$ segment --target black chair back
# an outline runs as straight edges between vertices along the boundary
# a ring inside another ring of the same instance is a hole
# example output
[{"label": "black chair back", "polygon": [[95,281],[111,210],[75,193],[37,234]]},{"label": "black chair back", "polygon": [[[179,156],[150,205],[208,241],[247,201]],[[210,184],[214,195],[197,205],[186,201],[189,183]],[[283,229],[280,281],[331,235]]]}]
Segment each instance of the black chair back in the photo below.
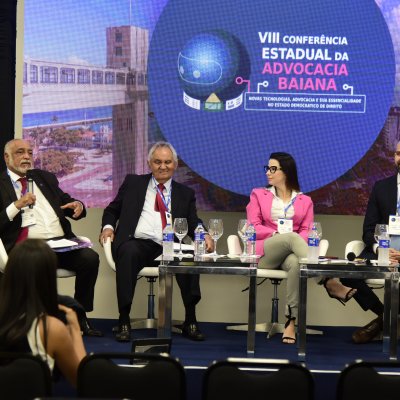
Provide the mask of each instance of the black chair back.
[{"label": "black chair back", "polygon": [[382,361],[372,362],[357,361],[346,367],[340,374],[337,386],[337,400],[353,400],[359,398],[364,400],[377,399],[392,400],[400,398],[400,362],[394,361]]},{"label": "black chair back", "polygon": [[[185,373],[183,367],[178,360],[162,354],[126,353],[100,353],[88,355],[82,360],[78,370],[77,390],[80,397],[117,398],[127,398],[135,400],[184,400],[186,396],[186,386]],[[130,365],[133,358],[135,363]]]},{"label": "black chair back", "polygon": [[0,354],[0,398],[11,400],[30,400],[34,398],[52,396],[52,383],[51,374],[48,365],[41,359],[37,356],[27,353],[11,353],[5,352]]},{"label": "black chair back", "polygon": [[294,398],[297,400],[309,400],[313,399],[314,393],[314,383],[311,373],[303,365],[291,363],[287,360],[247,359],[229,359],[225,361],[214,362],[207,370],[204,377],[203,386],[203,400],[241,400],[245,399],[258,400],[264,400],[268,398]]}]

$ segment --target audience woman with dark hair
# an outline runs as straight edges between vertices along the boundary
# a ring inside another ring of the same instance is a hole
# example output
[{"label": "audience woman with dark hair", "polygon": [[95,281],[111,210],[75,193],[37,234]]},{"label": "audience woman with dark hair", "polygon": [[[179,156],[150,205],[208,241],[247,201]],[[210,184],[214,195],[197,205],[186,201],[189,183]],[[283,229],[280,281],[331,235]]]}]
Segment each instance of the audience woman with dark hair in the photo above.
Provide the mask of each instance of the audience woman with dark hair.
[{"label": "audience woman with dark hair", "polygon": [[44,241],[36,239],[27,239],[14,247],[10,253],[1,284],[0,297],[0,351],[29,352],[40,356],[48,365],[51,371],[56,366],[72,385],[76,385],[77,370],[80,362],[86,354],[78,321],[75,312],[70,308],[57,304],[57,286],[56,277],[57,259],[55,254]]},{"label": "audience woman with dark hair", "polygon": [[[298,312],[299,282],[299,259],[307,257],[307,245],[308,231],[314,217],[313,203],[310,197],[300,192],[296,163],[290,154],[282,152],[271,153],[268,164],[264,168],[268,181],[268,187],[254,189],[250,196],[250,201],[247,207],[247,220],[254,225],[256,230],[256,253],[261,256],[258,268],[276,269],[281,268],[288,272],[285,313],[287,320],[283,334],[282,343],[291,344],[296,343],[295,328],[295,322]],[[331,288],[330,295],[337,298],[341,296],[345,298],[351,289],[344,286],[336,279],[331,279],[325,285]]]}]

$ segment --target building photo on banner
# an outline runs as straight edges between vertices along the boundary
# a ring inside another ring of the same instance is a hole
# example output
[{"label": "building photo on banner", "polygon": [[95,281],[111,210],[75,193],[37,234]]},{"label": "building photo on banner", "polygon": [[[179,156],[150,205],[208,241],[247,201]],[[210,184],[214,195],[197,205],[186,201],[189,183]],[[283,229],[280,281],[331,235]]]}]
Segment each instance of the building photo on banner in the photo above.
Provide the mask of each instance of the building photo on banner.
[{"label": "building photo on banner", "polygon": [[[375,195],[394,199],[375,182],[395,175],[399,156],[395,151],[400,139],[400,0],[66,0],[18,0],[17,16],[15,136],[31,142],[35,168],[55,174],[63,191],[83,203],[88,210],[86,220],[73,222],[74,233],[88,237],[99,256],[99,272],[95,287],[93,311],[88,316],[104,334],[103,338],[83,337],[87,353],[111,351],[133,352],[142,340],[160,339],[185,368],[188,398],[199,400],[210,363],[230,357],[304,361],[315,382],[315,398],[334,399],[340,371],[352,360],[391,359],[399,356],[395,328],[398,272],[386,267],[357,266],[342,259],[372,249],[372,242],[361,241],[368,200]],[[72,293],[75,278],[58,280],[58,293]],[[147,156],[154,143],[169,142],[178,155],[178,168],[173,150],[160,146]],[[167,262],[167,252],[182,256]],[[375,235],[388,243],[386,232]],[[371,290],[369,278],[380,283]],[[169,174],[163,183],[157,174]]]},{"label": "building photo on banner", "polygon": [[150,145],[159,140],[167,140],[177,148],[180,166],[174,178],[196,190],[198,208],[203,211],[244,211],[252,188],[264,186],[266,182],[263,166],[273,151],[285,151],[293,155],[298,165],[301,190],[312,197],[316,214],[363,215],[371,187],[375,181],[393,174],[393,149],[400,136],[400,0],[317,2],[310,0],[298,2],[271,0],[267,6],[261,1],[240,2],[234,7],[227,1],[131,0],[83,2],[76,0],[61,3],[55,0],[24,0],[23,136],[33,142],[36,167],[56,173],[63,189],[90,207],[103,208],[113,199],[126,174],[148,173],[146,156]]}]

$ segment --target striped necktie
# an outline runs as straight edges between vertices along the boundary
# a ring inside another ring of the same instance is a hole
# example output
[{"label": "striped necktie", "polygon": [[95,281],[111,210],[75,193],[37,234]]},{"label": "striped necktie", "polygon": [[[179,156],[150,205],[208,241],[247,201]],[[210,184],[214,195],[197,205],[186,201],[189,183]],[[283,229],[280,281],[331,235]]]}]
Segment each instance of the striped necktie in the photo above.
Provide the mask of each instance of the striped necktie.
[{"label": "striped necktie", "polygon": [[161,183],[159,183],[158,186],[159,190],[157,190],[155,202],[154,210],[160,213],[162,224],[162,229],[164,229],[166,225],[166,217],[165,213],[167,209],[163,200],[161,197],[160,193],[162,193],[165,188],[165,186]]}]

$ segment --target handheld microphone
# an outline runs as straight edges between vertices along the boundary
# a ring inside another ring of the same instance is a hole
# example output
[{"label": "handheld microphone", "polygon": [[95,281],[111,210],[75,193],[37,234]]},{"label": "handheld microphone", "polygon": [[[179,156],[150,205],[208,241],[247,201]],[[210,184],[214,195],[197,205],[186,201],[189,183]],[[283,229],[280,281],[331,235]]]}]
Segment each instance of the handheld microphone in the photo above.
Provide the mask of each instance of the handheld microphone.
[{"label": "handheld microphone", "polygon": [[349,252],[346,257],[347,257],[347,260],[352,262],[353,261],[355,260],[356,256],[354,252]]},{"label": "handheld microphone", "polygon": [[[34,182],[30,172],[30,170],[28,170],[26,174],[27,182],[27,191],[33,194],[34,192]],[[33,204],[30,204],[29,207],[31,209],[33,208]]]},{"label": "handheld microphone", "polygon": [[[357,257],[356,256],[354,252],[349,252],[346,257],[348,261],[352,262],[356,260]],[[367,258],[368,259],[358,259],[358,261],[366,262],[364,263],[367,265],[372,265],[371,260]]]}]

